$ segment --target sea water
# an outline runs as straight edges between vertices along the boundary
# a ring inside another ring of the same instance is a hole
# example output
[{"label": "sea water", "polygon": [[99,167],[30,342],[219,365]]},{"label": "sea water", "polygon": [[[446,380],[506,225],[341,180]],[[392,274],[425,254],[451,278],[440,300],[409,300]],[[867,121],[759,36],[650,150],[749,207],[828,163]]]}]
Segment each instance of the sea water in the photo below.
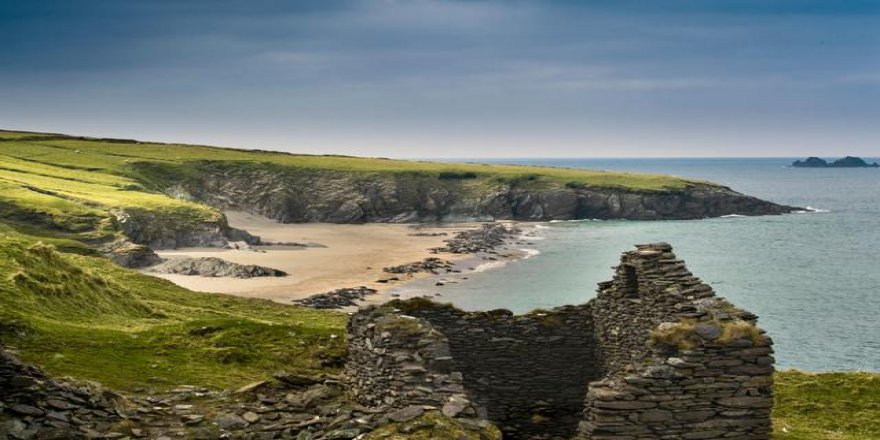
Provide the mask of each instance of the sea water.
[{"label": "sea water", "polygon": [[775,340],[778,367],[811,370],[880,370],[880,169],[798,169],[787,167],[795,158],[762,159],[497,159],[481,161],[659,173],[710,180],[750,195],[779,203],[816,209],[814,213],[755,217],[736,217],[686,221],[578,221],[539,224],[539,240],[533,240],[531,248],[541,253],[491,270],[470,274],[468,282],[437,287],[442,299],[468,310],[506,308],[519,312],[587,301],[595,295],[596,283],[609,279],[621,253],[637,243],[664,241],[671,243],[692,272],[713,287],[718,294],[759,315],[761,324]]}]

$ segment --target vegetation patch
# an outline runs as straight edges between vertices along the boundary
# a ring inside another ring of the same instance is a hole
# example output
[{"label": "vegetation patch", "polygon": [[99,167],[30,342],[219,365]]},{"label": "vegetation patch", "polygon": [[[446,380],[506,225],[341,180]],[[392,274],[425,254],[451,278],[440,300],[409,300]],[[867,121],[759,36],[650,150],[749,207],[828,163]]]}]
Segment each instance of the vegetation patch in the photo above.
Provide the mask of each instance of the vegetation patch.
[{"label": "vegetation patch", "polygon": [[[652,345],[660,345],[680,350],[689,350],[701,344],[712,344],[724,346],[738,340],[750,340],[755,347],[765,344],[764,339],[759,329],[751,323],[741,320],[722,320],[700,321],[692,319],[684,319],[674,323],[662,323],[656,328],[650,332],[649,341]],[[710,339],[700,335],[698,331],[698,326],[711,326],[718,329],[717,337]]]},{"label": "vegetation patch", "polygon": [[286,371],[309,373],[332,372],[339,368],[345,352],[344,327],[346,318],[343,314],[223,295],[192,292],[163,280],[118,267],[105,258],[62,252],[58,245],[0,227],[0,342],[21,352],[23,359],[41,365],[51,374],[93,380],[124,392],[144,387],[162,391],[186,384],[225,389],[268,378],[275,372]]},{"label": "vegetation patch", "polygon": [[880,374],[874,373],[850,372],[821,373],[817,374],[794,371],[783,371],[777,373],[775,377],[774,439],[781,440],[859,440],[880,438]]}]

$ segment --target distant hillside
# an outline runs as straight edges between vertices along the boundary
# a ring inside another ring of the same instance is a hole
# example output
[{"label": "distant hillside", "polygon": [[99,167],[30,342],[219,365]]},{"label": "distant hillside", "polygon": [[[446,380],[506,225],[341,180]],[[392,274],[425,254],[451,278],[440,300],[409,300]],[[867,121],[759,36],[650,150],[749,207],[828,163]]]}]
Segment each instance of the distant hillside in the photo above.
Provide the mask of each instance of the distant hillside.
[{"label": "distant hillside", "polygon": [[219,209],[236,208],[285,222],[334,222],[338,223],[490,220],[495,219],[536,220],[593,218],[608,219],[690,219],[736,214],[753,215],[789,213],[793,208],[766,202],[708,182],[658,175],[525,166],[424,162],[337,156],[316,156],[198,146],[149,143],[127,140],[87,138],[0,130],[0,220],[25,232],[39,230],[60,238],[74,238],[97,243],[109,241],[121,235],[134,242],[158,248],[194,245],[216,245],[231,237],[240,239],[248,237],[229,228]]}]

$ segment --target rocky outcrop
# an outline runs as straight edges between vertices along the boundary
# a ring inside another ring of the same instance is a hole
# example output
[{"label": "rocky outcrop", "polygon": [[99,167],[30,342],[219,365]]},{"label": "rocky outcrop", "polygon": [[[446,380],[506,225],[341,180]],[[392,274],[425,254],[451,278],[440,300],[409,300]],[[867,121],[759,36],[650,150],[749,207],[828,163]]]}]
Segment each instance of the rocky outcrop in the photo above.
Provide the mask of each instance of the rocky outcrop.
[{"label": "rocky outcrop", "polygon": [[428,273],[433,274],[448,273],[454,271],[454,263],[449,261],[434,257],[430,257],[418,262],[414,262],[406,264],[382,268],[384,272],[396,274],[405,274],[409,275],[417,273]]},{"label": "rocky outcrop", "polygon": [[517,316],[507,311],[467,312],[421,299],[397,301],[364,309],[353,316],[348,326],[349,354],[344,377],[350,396],[365,406],[425,404],[452,410],[454,401],[467,402],[477,414],[495,423],[509,439],[645,440],[652,439],[769,439],[771,425],[773,357],[772,342],[756,325],[756,317],[715,296],[712,289],[691,274],[666,243],[655,243],[624,254],[613,281],[601,283],[597,297],[584,305],[564,307]]},{"label": "rocky outcrop", "polygon": [[520,234],[522,231],[514,225],[498,224],[485,224],[479,228],[460,232],[450,239],[444,240],[445,245],[431,250],[435,252],[443,252],[461,254],[466,254],[492,251],[502,246],[510,239]]},{"label": "rocky outcrop", "polygon": [[246,231],[230,227],[225,216],[217,212],[184,210],[177,212],[133,208],[122,210],[113,210],[114,223],[123,234],[133,243],[145,245],[152,249],[174,249],[182,247],[225,247],[230,242],[244,242],[251,245],[260,243],[260,238],[252,235]]},{"label": "rocky outcrop", "polygon": [[367,296],[376,294],[378,290],[362,286],[358,287],[337,289],[333,291],[320,294],[313,295],[306,298],[294,301],[294,303],[309,307],[320,309],[339,309],[349,307],[357,306],[357,301],[363,301]]},{"label": "rocky outcrop", "polygon": [[868,163],[862,158],[851,156],[847,156],[830,163],[818,157],[810,157],[805,160],[798,160],[792,163],[791,167],[806,168],[876,168],[880,167],[880,164],[876,163]]},{"label": "rocky outcrop", "polygon": [[115,263],[123,267],[137,269],[146,267],[161,263],[162,259],[151,249],[147,246],[133,243],[126,239],[118,239],[101,246],[101,252]]},{"label": "rocky outcrop", "polygon": [[265,277],[278,277],[287,276],[285,272],[279,270],[256,265],[244,265],[213,257],[199,258],[185,257],[181,258],[171,258],[149,268],[148,272],[209,277],[225,277],[242,278]]},{"label": "rocky outcrop", "polygon": [[[738,193],[725,187],[695,182],[686,188],[655,191],[565,184],[550,180],[506,179],[485,180],[476,184],[468,180],[439,178],[431,174],[408,173],[352,173],[340,171],[297,169],[266,164],[256,167],[230,163],[211,162],[198,165],[198,173],[188,173],[192,178],[186,181],[164,181],[162,189],[167,193],[180,198],[201,201],[218,208],[243,210],[285,223],[310,222],[350,223],[385,222],[518,220],[623,219],[643,220],[707,218],[731,214],[752,215],[780,214],[795,211],[793,207],[783,206]],[[143,169],[144,174],[177,175],[172,172]],[[138,164],[142,167],[156,168],[158,164]]]}]

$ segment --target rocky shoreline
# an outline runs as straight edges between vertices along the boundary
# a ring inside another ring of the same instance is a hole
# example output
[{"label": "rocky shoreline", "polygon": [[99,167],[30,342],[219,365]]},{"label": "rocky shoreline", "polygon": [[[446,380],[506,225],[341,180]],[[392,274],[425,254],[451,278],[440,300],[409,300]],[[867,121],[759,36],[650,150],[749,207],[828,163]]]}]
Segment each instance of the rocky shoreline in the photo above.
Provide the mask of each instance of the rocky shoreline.
[{"label": "rocky shoreline", "polygon": [[[452,237],[444,241],[444,246],[430,249],[432,253],[446,253],[470,256],[481,261],[498,259],[500,251],[514,244],[523,244],[519,239],[524,231],[515,224],[505,223],[490,223],[455,233]],[[437,257],[429,257],[420,261],[383,268],[383,272],[392,275],[375,281],[382,284],[395,284],[414,281],[414,277],[420,274],[428,275],[424,280],[441,287],[446,282],[436,277],[451,274],[461,274],[463,270],[461,262],[448,261]],[[364,286],[350,288],[342,288],[292,301],[297,304],[320,309],[354,309],[363,305],[365,300],[372,302],[378,291]],[[393,293],[389,295],[382,295],[383,299],[398,298],[399,294]],[[510,254],[505,254],[502,258],[511,258]]]},{"label": "rocky shoreline", "polygon": [[359,301],[365,300],[367,296],[376,294],[377,290],[363,286],[351,288],[342,288],[329,292],[313,295],[304,299],[298,300],[294,300],[294,303],[318,309],[339,309],[357,306]]}]

